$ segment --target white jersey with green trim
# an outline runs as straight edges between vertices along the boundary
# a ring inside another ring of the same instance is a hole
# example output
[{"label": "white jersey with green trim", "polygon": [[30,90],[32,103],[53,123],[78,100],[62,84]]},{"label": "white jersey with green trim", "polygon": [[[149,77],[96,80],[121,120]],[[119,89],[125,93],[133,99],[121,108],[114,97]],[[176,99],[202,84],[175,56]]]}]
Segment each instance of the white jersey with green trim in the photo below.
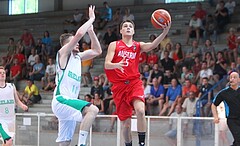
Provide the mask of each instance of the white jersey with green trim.
[{"label": "white jersey with green trim", "polygon": [[75,55],[74,56],[72,52],[68,59],[68,61],[65,68],[61,68],[59,64],[59,59],[57,54],[56,61],[56,87],[54,93],[55,96],[60,95],[64,95],[70,98],[78,98],[79,92],[80,92],[81,78],[81,58],[79,54],[79,53]]},{"label": "white jersey with green trim", "polygon": [[0,88],[0,120],[5,119],[10,119],[14,118],[15,114],[15,106],[14,89],[14,84],[10,83],[6,83],[5,87]]}]

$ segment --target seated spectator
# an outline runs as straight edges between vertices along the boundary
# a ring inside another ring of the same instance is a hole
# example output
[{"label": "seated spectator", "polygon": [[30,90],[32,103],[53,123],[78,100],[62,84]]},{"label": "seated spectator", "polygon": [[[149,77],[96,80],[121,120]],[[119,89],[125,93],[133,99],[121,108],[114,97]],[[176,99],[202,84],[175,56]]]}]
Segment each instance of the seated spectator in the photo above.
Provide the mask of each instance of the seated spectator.
[{"label": "seated spectator", "polygon": [[206,55],[205,55],[207,52],[211,53],[212,60],[213,58],[215,61],[215,47],[213,45],[211,40],[207,39],[205,42],[203,49],[201,49],[202,51],[202,60],[205,60],[206,62],[205,58],[206,60]]},{"label": "seated spectator", "polygon": [[203,78],[208,78],[208,80],[213,80],[213,73],[212,69],[208,68],[207,67],[207,62],[206,61],[202,61],[202,67],[200,71],[196,77],[194,82],[197,84],[198,82],[201,86]]},{"label": "seated spectator", "polygon": [[30,79],[33,81],[38,80],[36,81],[41,81],[42,77],[44,77],[45,73],[45,72],[44,68],[45,70],[43,63],[40,62],[40,59],[38,55],[35,59],[35,65],[34,63],[32,72],[29,72]]},{"label": "seated spectator", "polygon": [[150,74],[150,66],[147,64],[145,64],[143,70],[142,75],[143,73],[144,78],[148,79]]},{"label": "seated spectator", "polygon": [[30,55],[31,49],[34,45],[35,45],[33,36],[32,35],[28,30],[29,29],[24,29],[24,31],[21,37],[22,42],[23,40],[24,50],[25,48],[24,52],[27,57]]},{"label": "seated spectator", "polygon": [[104,44],[106,47],[107,49],[108,47],[108,45],[112,42],[118,40],[118,38],[115,32],[113,32],[112,28],[110,25],[107,29],[107,32],[104,34],[103,39]]},{"label": "seated spectator", "polygon": [[[24,53],[25,49],[23,43],[23,42],[20,38],[17,42],[16,47],[16,49],[19,48],[21,53],[25,55],[25,51]],[[26,57],[27,57],[27,56],[26,55]]]},{"label": "seated spectator", "polygon": [[152,85],[152,82],[153,78],[157,78],[158,82],[159,83],[163,83],[163,81],[164,73],[159,69],[159,65],[158,64],[154,64],[152,68],[152,70],[150,70],[148,79],[147,84]]},{"label": "seated spectator", "polygon": [[10,82],[15,83],[13,84],[17,87],[15,88],[18,89],[18,82],[21,78],[22,69],[20,64],[19,66],[18,59],[14,59],[13,64],[10,69]]},{"label": "seated spectator", "polygon": [[[165,135],[167,140],[169,144],[173,145],[177,145],[177,138],[176,140],[177,134],[177,122],[178,122],[176,118],[170,118],[169,121],[169,130],[168,132],[163,135]],[[177,105],[176,108],[175,112],[170,115],[170,117],[185,117],[187,116],[185,112],[183,112],[181,105]],[[187,126],[188,121],[186,120],[184,120],[182,121],[184,125],[182,130],[181,133],[183,133],[185,135],[187,131],[186,132]]]},{"label": "seated spectator", "polygon": [[46,91],[54,91],[54,90],[56,86],[55,79],[50,79],[50,80],[44,88],[43,90]]},{"label": "seated spectator", "polygon": [[187,30],[186,44],[190,43],[189,42],[189,38],[192,37],[190,38],[196,37],[196,41],[199,42],[200,37],[203,31],[201,27],[202,27],[202,23],[201,19],[197,18],[195,14],[192,14],[189,24],[189,26]]},{"label": "seated spectator", "polygon": [[[237,36],[235,35],[235,31],[237,31],[233,28],[231,28],[230,27],[228,36],[227,39],[228,44],[227,42],[228,48],[228,58],[229,62],[233,61],[237,62],[238,51],[237,47],[236,43],[237,45],[236,39],[237,41]],[[232,57],[233,56],[235,57]]]},{"label": "seated spectator", "polygon": [[139,59],[139,72],[141,73],[143,71],[143,67],[144,67],[147,61],[147,53],[145,52],[141,52]]},{"label": "seated spectator", "polygon": [[193,73],[185,66],[183,66],[182,69],[181,78],[181,82],[182,84],[185,83],[185,80],[188,79],[192,81],[192,80],[194,77]]},{"label": "seated spectator", "polygon": [[171,80],[171,84],[168,88],[166,95],[166,100],[162,110],[161,111],[159,115],[159,116],[163,116],[168,110],[168,112],[167,116],[170,116],[173,111],[174,111],[175,107],[178,103],[178,99],[181,98],[182,92],[182,88],[180,84],[178,82],[176,78],[174,78]]},{"label": "seated spectator", "polygon": [[31,54],[28,58],[27,65],[27,69],[28,71],[32,71],[33,67],[34,63],[35,65],[35,61],[36,59],[35,58],[39,57],[38,53],[37,55],[36,52],[35,48],[32,48],[31,50]]},{"label": "seated spectator", "polygon": [[95,93],[98,93],[101,99],[104,99],[104,93],[103,88],[100,84],[99,86],[99,78],[100,77],[96,76],[94,78],[94,83],[92,87],[91,86],[91,90],[90,93],[93,97]]},{"label": "seated spectator", "polygon": [[194,58],[198,56],[199,57],[201,57],[198,59],[202,59],[201,56],[202,56],[201,49],[200,47],[199,49],[199,45],[197,41],[198,40],[194,40],[193,39],[192,44],[190,48],[187,48],[187,50],[185,54],[186,54],[184,62],[184,66],[185,65],[189,68],[191,68],[193,66],[194,62]]},{"label": "seated spectator", "polygon": [[191,66],[192,73],[193,71],[193,76],[197,76],[197,75],[200,71],[202,66],[200,60],[198,56],[197,55],[194,59],[194,63],[192,67]]},{"label": "seated spectator", "polygon": [[231,17],[234,13],[234,10],[236,6],[236,4],[234,0],[229,0],[225,3],[224,7],[228,9],[228,13]]},{"label": "seated spectator", "polygon": [[107,77],[105,73],[103,73],[98,76],[99,78],[99,85],[101,85],[102,86],[104,91],[107,91],[109,87],[110,82],[109,82]]},{"label": "seated spectator", "polygon": [[182,105],[183,111],[184,112],[186,112],[187,116],[190,117],[191,117],[195,116],[196,112],[196,103],[198,99],[198,98],[195,94],[194,92],[190,91]]},{"label": "seated spectator", "polygon": [[[88,87],[88,83],[91,83],[92,81],[91,72],[90,74],[90,69],[93,65],[93,59],[89,59],[91,60],[83,60],[82,63],[82,75],[83,87]],[[85,43],[87,42],[82,42],[82,47],[83,51],[90,50],[89,44]]]},{"label": "seated spectator", "polygon": [[27,81],[27,86],[26,86],[21,99],[22,99],[25,104],[28,105],[34,104],[39,102],[41,99],[41,94],[40,96],[39,91],[37,87],[34,83],[33,80],[29,79]]},{"label": "seated spectator", "polygon": [[37,41],[35,48],[36,50],[36,54],[38,54],[42,60],[42,39],[40,38],[38,38]]},{"label": "seated spectator", "polygon": [[197,18],[201,19],[202,23],[204,24],[206,20],[206,16],[207,12],[202,8],[202,3],[201,2],[197,2],[196,7],[195,13],[194,13]]},{"label": "seated spectator", "polygon": [[45,30],[44,35],[42,39],[42,43],[45,44],[46,50],[47,60],[49,57],[53,57],[53,51],[52,44],[52,40],[48,31],[46,31]]},{"label": "seated spectator", "polygon": [[7,52],[7,56],[12,56],[12,54],[14,54],[16,50],[16,46],[14,42],[14,38],[9,38],[9,42],[8,40],[9,44],[8,42]]},{"label": "seated spectator", "polygon": [[207,68],[209,68],[213,70],[215,65],[215,60],[212,56],[213,53],[211,52],[206,52],[205,54],[205,58],[202,60],[205,60],[207,63]]},{"label": "seated spectator", "polygon": [[164,39],[160,42],[160,48],[161,52],[163,52],[167,44],[170,43],[172,45],[173,45],[172,41],[170,37],[167,36],[169,35],[165,35]]},{"label": "seated spectator", "polygon": [[94,102],[93,101],[93,99],[91,95],[90,94],[86,94],[84,97],[84,100],[90,103]]},{"label": "seated spectator", "polygon": [[100,18],[100,20],[98,20],[97,24],[98,22],[98,24],[97,28],[99,29],[103,29],[108,22],[112,20],[112,10],[109,6],[107,2],[106,1],[104,2],[103,3],[104,8],[99,12]]},{"label": "seated spectator", "polygon": [[131,8],[125,8],[125,12],[124,10],[125,14],[124,13],[123,17],[122,21],[129,20],[134,21],[135,19],[133,14],[131,14],[130,9]]},{"label": "seated spectator", "polygon": [[[112,89],[112,83],[109,82],[109,84],[108,89],[107,87],[105,94],[106,92],[106,95],[104,99],[103,98],[104,106],[104,113],[107,114],[112,114],[113,112],[113,102],[112,104],[113,100],[112,93],[111,87]],[[110,104],[111,102],[111,106]]]},{"label": "seated spectator", "polygon": [[[150,91],[150,96],[147,100],[146,98],[147,110],[149,115],[158,115],[162,109],[164,101],[164,87],[160,84],[158,82],[157,78],[154,78],[152,82],[153,84]],[[155,109],[157,105],[158,109],[158,110]]]},{"label": "seated spectator", "polygon": [[101,115],[105,114],[104,113],[104,104],[103,100],[102,100],[97,92],[95,94],[94,92],[93,105],[95,105],[99,110],[98,114]]},{"label": "seated spectator", "polygon": [[204,26],[203,39],[204,41],[208,39],[214,40],[213,41],[215,44],[217,40],[217,23],[213,16],[210,14],[209,14],[206,20],[206,22]]},{"label": "seated spectator", "polygon": [[226,75],[227,75],[227,64],[223,56],[223,52],[219,51],[217,54],[217,59],[214,67],[213,74],[214,80],[216,83],[220,80]]},{"label": "seated spectator", "polygon": [[119,33],[119,26],[122,21],[123,17],[121,13],[121,9],[119,8],[117,8],[112,18],[111,26],[113,27],[113,31],[117,34]]},{"label": "seated spectator", "polygon": [[75,11],[73,15],[73,19],[68,20],[70,19],[65,20],[66,23],[69,23],[75,25],[75,26],[83,24],[82,23],[82,19],[83,15],[80,11],[79,9],[75,9]]},{"label": "seated spectator", "polygon": [[18,60],[18,63],[21,67],[22,71],[21,78],[25,78],[27,73],[26,72],[26,59],[24,55],[23,53],[22,55],[20,48],[17,48],[16,51],[16,53],[13,58]]},{"label": "seated spectator", "polygon": [[163,78],[163,85],[166,90],[170,84],[171,86],[171,83],[172,79],[176,77],[170,70],[166,70],[165,73],[164,77]]},{"label": "seated spectator", "polygon": [[167,43],[163,50],[162,52],[161,50],[160,58],[161,60],[164,59],[164,55],[165,51],[168,51],[169,53],[169,58],[172,58],[173,60],[173,54],[174,50],[172,48],[173,45],[171,43]]},{"label": "seated spectator", "polygon": [[172,58],[174,61],[176,65],[176,71],[179,71],[183,63],[185,56],[184,51],[182,49],[181,43],[176,43],[175,46],[173,54],[173,58]]},{"label": "seated spectator", "polygon": [[228,9],[224,7],[225,3],[223,0],[221,0],[219,4],[219,8],[215,11],[215,15],[217,23],[218,31],[219,33],[224,32],[225,28],[225,27],[229,22],[229,20]]},{"label": "seated spectator", "polygon": [[199,93],[198,97],[200,102],[201,102],[201,107],[203,108],[202,111],[202,116],[210,116],[211,108],[211,106],[213,98],[213,92],[212,87],[214,87],[210,84],[209,83],[209,79],[206,77],[205,76],[202,80],[202,82]]},{"label": "seated spectator", "polygon": [[176,69],[175,63],[173,59],[169,57],[169,51],[164,51],[164,59],[161,60],[161,65],[163,66],[164,70],[164,71],[169,70],[173,73],[175,73]]},{"label": "seated spectator", "polygon": [[154,52],[154,50],[151,50],[147,57],[147,64],[151,66],[149,67],[153,67],[153,65],[158,63],[158,57]]},{"label": "seated spectator", "polygon": [[182,102],[184,102],[184,101],[188,96],[189,93],[192,92],[196,95],[198,95],[198,89],[196,85],[195,84],[191,84],[193,83],[188,79],[186,79],[185,82],[185,84],[182,88]]},{"label": "seated spectator", "polygon": [[42,85],[42,89],[44,89],[46,87],[46,83],[49,84],[50,82],[55,80],[56,72],[56,67],[54,63],[52,58],[49,58],[48,61],[48,65],[47,65],[44,77],[42,77],[41,81]]}]

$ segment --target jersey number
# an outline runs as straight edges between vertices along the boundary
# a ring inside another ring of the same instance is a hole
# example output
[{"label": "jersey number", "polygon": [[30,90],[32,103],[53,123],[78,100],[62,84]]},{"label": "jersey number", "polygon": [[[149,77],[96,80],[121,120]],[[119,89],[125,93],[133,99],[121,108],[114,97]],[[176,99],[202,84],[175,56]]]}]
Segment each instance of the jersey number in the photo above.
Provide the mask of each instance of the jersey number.
[{"label": "jersey number", "polygon": [[130,65],[129,64],[129,59],[124,60],[126,61],[125,67],[126,66]]},{"label": "jersey number", "polygon": [[78,87],[74,85],[72,87],[72,93],[77,94]]},{"label": "jersey number", "polygon": [[9,110],[6,106],[5,110],[5,114],[8,114],[9,112]]}]

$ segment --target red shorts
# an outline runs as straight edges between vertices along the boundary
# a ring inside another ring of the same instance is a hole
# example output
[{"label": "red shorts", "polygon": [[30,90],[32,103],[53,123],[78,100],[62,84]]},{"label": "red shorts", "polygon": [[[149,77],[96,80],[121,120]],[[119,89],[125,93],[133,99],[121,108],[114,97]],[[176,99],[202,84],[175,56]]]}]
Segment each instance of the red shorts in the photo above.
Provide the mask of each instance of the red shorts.
[{"label": "red shorts", "polygon": [[142,81],[139,79],[135,79],[137,80],[132,80],[124,82],[114,83],[112,88],[113,96],[114,101],[116,106],[116,112],[120,120],[123,121],[129,118],[131,118],[132,114],[133,106],[133,100],[137,99],[142,101],[145,102],[144,97],[144,90],[142,85]]}]

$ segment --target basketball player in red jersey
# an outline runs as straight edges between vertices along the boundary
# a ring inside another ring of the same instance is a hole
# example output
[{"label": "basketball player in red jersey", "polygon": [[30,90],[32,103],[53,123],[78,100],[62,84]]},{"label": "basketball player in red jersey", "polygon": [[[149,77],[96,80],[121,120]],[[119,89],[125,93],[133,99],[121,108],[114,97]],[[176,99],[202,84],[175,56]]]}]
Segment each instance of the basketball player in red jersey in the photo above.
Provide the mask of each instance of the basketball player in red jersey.
[{"label": "basketball player in red jersey", "polygon": [[171,22],[169,22],[164,26],[162,34],[160,35],[151,43],[137,42],[133,40],[133,36],[135,32],[134,28],[135,26],[132,21],[127,20],[120,23],[120,32],[122,35],[122,40],[112,42],[109,46],[105,62],[105,70],[107,77],[112,84],[113,82],[112,90],[113,94],[113,98],[116,105],[116,112],[123,126],[123,135],[125,142],[125,146],[132,146],[131,125],[131,121],[132,111],[134,108],[137,118],[137,126],[139,141],[139,146],[145,146],[146,119],[145,118],[144,93],[142,85],[142,81],[140,79],[140,74],[138,70],[139,58],[141,52],[147,52],[157,47],[167,34],[171,26]]}]

